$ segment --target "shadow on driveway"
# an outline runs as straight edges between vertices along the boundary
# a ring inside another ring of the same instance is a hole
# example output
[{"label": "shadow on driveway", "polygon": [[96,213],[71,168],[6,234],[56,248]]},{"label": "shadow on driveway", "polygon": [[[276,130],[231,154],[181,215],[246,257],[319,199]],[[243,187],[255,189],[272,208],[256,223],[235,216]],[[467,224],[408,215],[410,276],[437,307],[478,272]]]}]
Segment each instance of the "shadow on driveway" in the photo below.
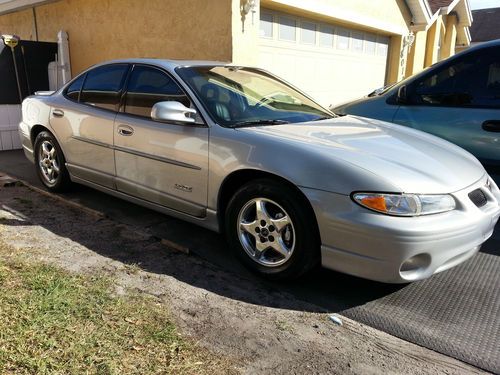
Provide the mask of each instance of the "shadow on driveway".
[{"label": "shadow on driveway", "polygon": [[[33,225],[42,227],[62,238],[67,238],[107,258],[131,265],[137,265],[146,272],[172,276],[182,281],[232,299],[272,307],[314,312],[338,312],[379,298],[398,290],[404,286],[378,283],[319,268],[307,276],[292,282],[274,283],[268,282],[254,275],[244,268],[233,255],[225,242],[223,236],[187,223],[162,215],[161,223],[138,228],[142,233],[136,232],[134,227],[106,219],[97,219],[89,215],[83,215],[75,209],[61,205],[23,187],[2,189],[2,209],[9,211],[15,215],[24,217],[25,221],[10,219],[0,221],[4,225],[16,226]],[[190,250],[195,255],[187,255],[170,251],[149,251],[148,248],[157,246],[162,237]],[[113,202],[114,198],[97,196],[98,199],[105,199],[112,204],[119,202],[129,214],[142,209],[134,205],[120,200]],[[15,189],[19,192],[4,202],[5,192],[13,193]],[[226,276],[219,280],[215,276],[220,269]],[[276,298],[278,294],[287,298]],[[101,193],[92,191],[96,196]],[[268,296],[262,295],[263,289]],[[193,272],[193,267],[197,268],[197,272]]]}]

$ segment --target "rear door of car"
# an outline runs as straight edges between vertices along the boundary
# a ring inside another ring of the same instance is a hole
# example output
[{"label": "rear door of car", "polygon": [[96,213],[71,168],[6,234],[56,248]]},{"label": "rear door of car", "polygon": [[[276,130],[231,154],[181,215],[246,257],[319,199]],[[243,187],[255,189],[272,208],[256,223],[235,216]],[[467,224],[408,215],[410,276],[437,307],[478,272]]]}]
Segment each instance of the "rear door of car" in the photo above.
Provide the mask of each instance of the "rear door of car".
[{"label": "rear door of car", "polygon": [[209,127],[199,119],[193,124],[154,121],[151,117],[151,110],[154,104],[161,101],[178,101],[189,107],[191,103],[190,99],[169,74],[160,68],[147,65],[137,64],[133,68],[128,80],[126,92],[123,97],[120,112],[115,119],[114,130],[114,143],[116,167],[116,183],[118,191],[197,217],[203,217],[206,213],[208,173],[208,149]]},{"label": "rear door of car", "polygon": [[115,162],[113,148],[114,122],[118,109],[123,86],[129,69],[129,64],[111,64],[94,68],[75,80],[64,93],[66,100],[60,101],[59,105],[52,108],[50,123],[64,151],[68,169],[74,177],[95,183],[99,185],[114,189]]},{"label": "rear door of car", "polygon": [[436,69],[432,69],[424,75],[407,86],[407,103],[400,106],[395,115],[393,122],[409,126],[438,136],[448,140],[468,150],[486,164],[500,164],[500,48],[488,48],[460,56],[443,65]]}]

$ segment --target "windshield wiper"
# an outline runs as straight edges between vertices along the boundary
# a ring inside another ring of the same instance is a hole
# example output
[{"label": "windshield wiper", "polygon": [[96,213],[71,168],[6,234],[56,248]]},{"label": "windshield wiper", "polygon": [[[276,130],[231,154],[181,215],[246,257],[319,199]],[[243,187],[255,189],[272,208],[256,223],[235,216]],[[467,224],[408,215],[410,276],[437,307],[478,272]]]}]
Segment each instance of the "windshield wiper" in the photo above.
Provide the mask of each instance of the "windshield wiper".
[{"label": "windshield wiper", "polygon": [[231,127],[241,127],[259,125],[275,125],[288,124],[291,122],[283,120],[275,119],[273,120],[255,120],[238,122],[231,125]]}]

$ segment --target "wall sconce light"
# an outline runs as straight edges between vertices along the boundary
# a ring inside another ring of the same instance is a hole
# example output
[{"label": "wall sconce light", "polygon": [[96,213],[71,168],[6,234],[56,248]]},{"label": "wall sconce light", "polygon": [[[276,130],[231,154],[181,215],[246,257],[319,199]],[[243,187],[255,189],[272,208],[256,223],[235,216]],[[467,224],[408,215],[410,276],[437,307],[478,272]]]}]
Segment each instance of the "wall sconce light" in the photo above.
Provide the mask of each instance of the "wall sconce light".
[{"label": "wall sconce light", "polygon": [[258,0],[240,0],[240,10],[242,25],[242,32],[246,31],[245,30],[244,25],[246,18],[246,17],[251,11],[252,15],[252,25],[254,25],[254,16],[257,10],[258,4]]},{"label": "wall sconce light", "polygon": [[250,12],[255,13],[256,11],[257,4],[257,0],[244,0],[242,5],[241,7],[241,11],[242,15],[248,15]]}]

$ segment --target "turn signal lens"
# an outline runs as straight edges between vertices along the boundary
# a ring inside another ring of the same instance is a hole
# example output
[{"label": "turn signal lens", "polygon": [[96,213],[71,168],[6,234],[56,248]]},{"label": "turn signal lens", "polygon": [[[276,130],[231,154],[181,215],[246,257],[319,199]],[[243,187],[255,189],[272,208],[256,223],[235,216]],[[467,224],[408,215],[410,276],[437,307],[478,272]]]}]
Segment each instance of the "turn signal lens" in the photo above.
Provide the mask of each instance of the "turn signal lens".
[{"label": "turn signal lens", "polygon": [[379,211],[385,212],[387,211],[387,207],[385,198],[382,196],[364,196],[366,197],[361,197],[360,202],[360,203],[366,207]]},{"label": "turn signal lens", "polygon": [[456,206],[454,198],[450,195],[429,195],[407,194],[364,193],[355,193],[352,197],[355,202],[366,208],[385,214],[399,216],[414,216],[434,214],[453,210]]}]

